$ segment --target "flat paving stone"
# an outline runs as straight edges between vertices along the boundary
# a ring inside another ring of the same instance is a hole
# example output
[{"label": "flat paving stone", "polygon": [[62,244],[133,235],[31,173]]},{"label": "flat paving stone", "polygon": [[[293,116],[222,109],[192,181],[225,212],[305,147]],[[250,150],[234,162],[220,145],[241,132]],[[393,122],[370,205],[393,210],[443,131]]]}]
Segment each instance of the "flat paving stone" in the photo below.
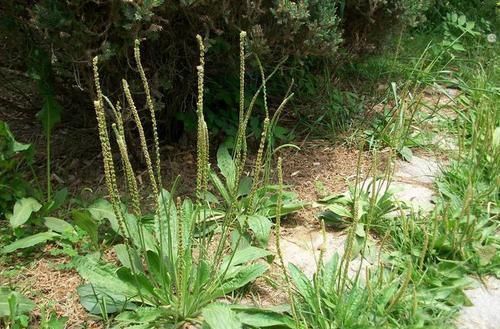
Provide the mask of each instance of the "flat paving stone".
[{"label": "flat paving stone", "polygon": [[396,161],[396,169],[394,175],[394,181],[409,181],[421,184],[432,184],[435,179],[440,173],[440,165],[436,160],[429,158],[413,156],[411,161],[408,162],[400,160]]},{"label": "flat paving stone", "polygon": [[492,277],[488,277],[485,284],[473,289],[466,290],[465,293],[474,305],[472,306],[463,308],[460,312],[459,316],[456,321],[456,325],[458,329],[496,329],[500,328],[500,280]]},{"label": "flat paving stone", "polygon": [[[346,232],[326,232],[326,239],[324,239],[321,231],[314,230],[309,232],[305,231],[294,232],[294,234],[281,238],[280,243],[285,265],[291,263],[301,269],[308,278],[312,278],[317,269],[322,247],[323,249],[323,262],[327,264],[337,252],[341,257],[343,255],[347,236]],[[359,256],[351,261],[349,269],[349,276],[353,278],[360,269],[363,278],[366,267],[371,266],[376,259],[377,250],[375,244],[368,244],[363,258]]]},{"label": "flat paving stone", "polygon": [[[388,188],[387,180],[377,180],[377,186],[374,188],[383,192],[388,189],[389,192],[393,193],[393,200],[403,202],[408,206],[416,210],[420,209],[426,212],[430,211],[434,208],[434,203],[433,201],[435,194],[434,190],[428,186],[430,184],[423,185],[420,183],[393,181]],[[372,179],[370,178],[365,181],[362,187],[365,190],[370,191],[371,187]]]},{"label": "flat paving stone", "polygon": [[430,188],[423,186],[410,184],[406,183],[396,182],[390,185],[394,192],[394,198],[401,201],[405,202],[406,205],[411,207],[416,210],[419,209],[425,212],[429,212],[433,209],[434,205],[433,201],[435,194],[434,190]]}]

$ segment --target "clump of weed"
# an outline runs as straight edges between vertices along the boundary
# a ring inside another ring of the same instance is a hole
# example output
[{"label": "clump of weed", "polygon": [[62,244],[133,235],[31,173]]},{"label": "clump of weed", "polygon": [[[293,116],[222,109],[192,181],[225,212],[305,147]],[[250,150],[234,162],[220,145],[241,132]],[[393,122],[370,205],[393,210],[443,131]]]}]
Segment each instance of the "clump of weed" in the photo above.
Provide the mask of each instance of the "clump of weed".
[{"label": "clump of weed", "polygon": [[[248,196],[243,207],[240,198],[243,170],[247,159],[246,129],[255,97],[249,108],[245,109],[244,93],[245,53],[244,47],[246,32],[240,34],[241,60],[240,85],[240,126],[233,157],[225,148],[218,152],[218,166],[227,183],[222,183],[209,164],[210,141],[203,108],[204,98],[205,46],[201,36],[197,36],[200,52],[198,75],[197,115],[198,119],[196,197],[194,201],[176,197],[177,180],[170,191],[161,188],[160,151],[156,127],[155,110],[144,71],[140,62],[139,43],[136,43],[135,56],[137,67],[141,77],[154,133],[153,151],[151,156],[142,123],[126,80],[122,80],[123,89],[139,135],[140,146],[145,159],[150,188],[154,198],[152,216],[144,216],[145,208],[137,190],[137,183],[132,164],[128,156],[128,148],[122,118],[121,106],[112,104],[102,93],[99,80],[98,58],[94,58],[94,72],[97,94],[94,104],[99,127],[106,183],[113,212],[110,217],[124,242],[114,247],[120,266],[104,263],[92,255],[82,258],[78,266],[78,272],[88,283],[78,288],[82,303],[89,312],[100,314],[107,320],[110,313],[120,313],[115,319],[118,327],[137,325],[149,327],[179,325],[190,323],[219,328],[218,319],[242,324],[231,306],[215,302],[252,282],[266,272],[270,266],[262,259],[270,255],[269,251],[251,245],[243,229],[251,224],[249,219],[258,209],[256,203],[262,201],[260,193],[266,180],[259,179],[263,172],[269,174],[270,153],[268,141],[269,132],[277,115],[272,119],[266,116],[262,138],[251,179],[245,179]],[[111,126],[121,156],[120,160],[130,198],[130,205],[124,205],[117,183],[117,173],[105,107],[109,109],[114,121]],[[215,183],[226,204],[221,211],[217,210],[218,198],[209,192],[209,182]],[[266,79],[262,73],[263,80],[261,90],[266,98],[265,86]],[[247,325],[253,326],[251,319],[246,321]]]}]

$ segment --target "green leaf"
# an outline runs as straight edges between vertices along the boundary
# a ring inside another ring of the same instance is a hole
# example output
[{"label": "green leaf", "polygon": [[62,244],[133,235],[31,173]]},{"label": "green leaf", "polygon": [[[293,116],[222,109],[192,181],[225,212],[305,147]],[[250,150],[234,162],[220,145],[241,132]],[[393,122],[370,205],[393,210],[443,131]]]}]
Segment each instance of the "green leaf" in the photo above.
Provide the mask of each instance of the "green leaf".
[{"label": "green leaf", "polygon": [[264,274],[269,268],[268,264],[257,263],[247,266],[242,266],[228,279],[223,279],[223,284],[214,292],[214,296],[217,297],[222,296],[235,290],[240,288],[253,281]]},{"label": "green leaf", "polygon": [[338,215],[337,213],[327,210],[328,211],[321,212],[319,215],[319,219],[324,220],[327,225],[331,226],[336,229],[341,229],[345,228],[351,224],[351,222]]},{"label": "green leaf", "polygon": [[399,152],[402,158],[406,161],[411,161],[413,154],[410,148],[409,148],[405,146],[399,150]]},{"label": "green leaf", "polygon": [[236,182],[236,166],[227,148],[223,145],[217,150],[217,158],[218,166],[222,174],[226,179],[226,185],[230,191],[234,191],[235,186]]},{"label": "green leaf", "polygon": [[62,206],[66,200],[68,195],[68,190],[67,188],[63,188],[54,193],[52,200],[49,206],[46,206],[47,211],[50,212],[55,210]]},{"label": "green leaf", "polygon": [[109,313],[114,313],[126,310],[132,310],[138,307],[131,302],[126,296],[122,295],[118,292],[113,292],[108,289],[106,289],[99,287],[94,287],[90,284],[85,284],[78,287],[77,290],[80,302],[87,311],[93,314],[100,314],[104,312]]},{"label": "green leaf", "polygon": [[155,288],[151,282],[151,280],[142,273],[138,272],[134,273],[127,267],[121,267],[116,271],[117,277],[123,282],[135,287],[142,297],[155,296],[156,298]]},{"label": "green leaf", "polygon": [[311,284],[307,277],[305,275],[298,267],[291,263],[289,263],[288,266],[290,277],[291,278],[294,285],[298,291],[302,296],[306,297],[308,296],[308,292],[311,286]]},{"label": "green leaf", "polygon": [[365,228],[363,223],[357,223],[356,226],[355,230],[355,234],[359,237],[363,238],[367,236],[366,235]]},{"label": "green leaf", "polygon": [[470,31],[472,31],[473,30],[475,26],[475,22],[473,21],[467,21],[466,25],[466,29]]},{"label": "green leaf", "polygon": [[10,253],[18,249],[21,249],[31,247],[37,244],[45,242],[54,238],[60,236],[60,235],[54,232],[41,232],[15,241],[12,243],[2,248],[1,252],[5,254]]},{"label": "green leaf", "polygon": [[119,232],[119,226],[113,208],[112,204],[106,200],[100,199],[95,202],[89,207],[87,209],[91,214],[93,218],[99,222],[105,219],[109,220],[111,227],[115,232]]},{"label": "green leaf", "polygon": [[330,211],[336,214],[341,217],[352,218],[353,216],[351,211],[348,207],[337,203],[332,203],[334,204],[329,204],[326,208]]},{"label": "green leaf", "polygon": [[254,234],[256,239],[260,246],[267,246],[269,238],[273,224],[267,217],[258,215],[247,216],[247,223],[250,229]]},{"label": "green leaf", "polygon": [[465,25],[465,24],[467,20],[465,15],[460,15],[457,20],[458,25],[462,26]]},{"label": "green leaf", "polygon": [[478,248],[477,247],[477,252],[479,259],[479,264],[482,266],[488,265],[495,256],[497,253],[497,248],[493,245],[486,245]]},{"label": "green leaf", "polygon": [[119,292],[128,298],[133,298],[137,296],[137,289],[132,285],[127,284],[118,278],[116,272],[117,268],[109,264],[100,264],[96,258],[89,255],[90,256],[82,257],[77,260],[77,270],[81,277],[91,283],[95,287],[103,287],[109,293],[114,293]]},{"label": "green leaf", "polygon": [[252,183],[253,182],[252,178],[248,176],[243,176],[245,177],[242,177],[239,183],[238,192],[238,197],[244,196],[249,194],[251,189]]},{"label": "green leaf", "polygon": [[209,175],[210,179],[219,193],[220,193],[227,205],[230,205],[232,201],[231,195],[230,194],[219,177],[218,176],[214,171],[211,171]]},{"label": "green leaf", "polygon": [[[0,287],[0,318],[5,317],[14,316],[31,312],[35,308],[36,304],[26,297],[21,294],[17,292],[13,291],[6,287]],[[13,298],[16,306],[15,309],[17,310],[16,314],[10,314],[9,300]]]},{"label": "green leaf", "polygon": [[246,306],[235,305],[230,307],[236,312],[239,318],[242,323],[253,328],[277,327],[282,328],[294,328],[294,323],[291,317],[273,310]]},{"label": "green leaf", "polygon": [[224,261],[221,266],[224,271],[228,265],[230,260],[230,266],[232,267],[246,263],[252,261],[268,256],[272,254],[270,251],[256,247],[250,246],[245,248],[236,250],[233,256],[229,255],[224,258]]},{"label": "green leaf", "polygon": [[27,198],[23,198],[17,201],[15,205],[14,204],[13,214],[10,219],[10,223],[13,228],[18,227],[26,222],[30,217],[32,213],[38,211],[43,206],[35,199],[31,197]]},{"label": "green leaf", "polygon": [[[134,323],[132,324],[143,323],[150,323],[165,315],[165,312],[159,308],[139,307],[132,311],[123,312],[117,315],[115,319],[117,322]],[[150,324],[149,326],[145,328],[151,328]]]},{"label": "green leaf", "polygon": [[[128,268],[132,269],[132,265],[135,270],[143,270],[143,267],[139,257],[135,249],[131,248],[127,251],[127,247],[123,244],[118,244],[113,247],[113,248],[115,252],[118,259],[122,265]],[[130,259],[131,257],[133,262],[131,265]],[[130,257],[129,256],[130,253]]]},{"label": "green leaf", "polygon": [[459,51],[464,51],[466,50],[464,46],[461,44],[456,42],[456,43],[453,44],[452,47],[454,50]]},{"label": "green leaf", "polygon": [[49,135],[55,125],[60,122],[61,116],[62,107],[58,103],[53,96],[45,98],[43,106],[41,110],[36,114],[37,118],[41,121],[43,129],[45,135]]},{"label": "green leaf", "polygon": [[66,322],[67,322],[69,318],[67,317],[62,317],[58,318],[56,314],[52,312],[49,318],[46,322],[42,324],[42,328],[40,329],[65,329],[66,327]]},{"label": "green leaf", "polygon": [[451,15],[451,20],[452,22],[456,22],[458,21],[458,17],[457,13],[453,12]]},{"label": "green leaf", "polygon": [[93,244],[97,246],[98,244],[98,224],[92,217],[90,212],[86,210],[76,210],[72,212],[72,216],[74,223],[88,234]]},{"label": "green leaf", "polygon": [[[6,141],[7,151],[10,153],[17,153],[21,152],[28,151],[31,149],[31,144],[27,144],[21,143],[16,141],[14,136],[10,130],[9,126],[6,122],[0,121],[0,137],[2,137],[2,141]],[[0,156],[4,156],[7,154],[3,153],[5,154],[0,154]],[[6,155],[9,156],[9,154]]]},{"label": "green leaf", "polygon": [[74,231],[74,227],[72,225],[65,221],[61,219],[53,217],[44,217],[44,225],[51,230],[60,234],[65,233],[73,232]]},{"label": "green leaf", "polygon": [[242,324],[237,315],[229,306],[222,304],[216,303],[207,306],[202,310],[202,314],[206,323],[213,329],[242,329]]},{"label": "green leaf", "polygon": [[492,143],[495,148],[500,147],[500,127],[496,127],[496,128],[493,134],[493,143]]}]

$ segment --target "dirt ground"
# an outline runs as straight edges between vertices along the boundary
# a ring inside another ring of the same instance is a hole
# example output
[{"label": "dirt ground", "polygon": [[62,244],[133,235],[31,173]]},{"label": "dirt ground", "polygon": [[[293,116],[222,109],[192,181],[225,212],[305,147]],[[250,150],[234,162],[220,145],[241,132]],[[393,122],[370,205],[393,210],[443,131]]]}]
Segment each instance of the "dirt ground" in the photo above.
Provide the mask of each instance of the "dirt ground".
[{"label": "dirt ground", "polygon": [[[284,168],[284,180],[302,200],[311,203],[323,195],[342,192],[355,177],[358,160],[364,172],[369,167],[370,159],[367,153],[361,153],[342,145],[333,146],[329,141],[307,141],[300,144],[300,150],[288,149],[282,152]],[[69,262],[67,258],[50,256],[48,252],[51,246],[47,246],[46,250],[24,267],[13,264],[0,264],[0,284],[11,284],[31,298],[38,305],[34,316],[39,316],[44,306],[62,316],[69,317],[67,328],[100,328],[100,324],[91,318],[79,303],[76,289],[82,282],[75,270],[61,270],[60,265]],[[54,148],[53,167],[53,183],[69,187],[73,194],[90,198],[104,194],[101,160],[95,132],[89,131],[84,143],[70,140],[82,132],[62,129],[56,129],[53,139]],[[165,179],[168,189],[168,182],[179,173],[183,175],[182,193],[188,194],[194,189],[192,184],[195,180],[195,149],[181,149],[170,146],[163,146],[163,172],[167,174]],[[316,219],[317,209],[308,207],[283,220],[282,236],[284,240],[291,231],[304,230],[318,230],[320,224]],[[279,279],[279,273],[271,273],[268,277],[255,284],[247,298],[260,305],[274,304],[285,297],[279,290],[269,287],[269,283]],[[17,119],[7,118],[16,137],[23,142],[31,142],[43,149],[44,140],[36,138],[39,127],[35,126],[20,125],[19,122],[34,122],[33,118],[18,116]],[[146,186],[148,177],[140,171],[137,179]],[[41,168],[44,164],[42,154],[36,163]],[[88,189],[94,191],[86,196]]]}]

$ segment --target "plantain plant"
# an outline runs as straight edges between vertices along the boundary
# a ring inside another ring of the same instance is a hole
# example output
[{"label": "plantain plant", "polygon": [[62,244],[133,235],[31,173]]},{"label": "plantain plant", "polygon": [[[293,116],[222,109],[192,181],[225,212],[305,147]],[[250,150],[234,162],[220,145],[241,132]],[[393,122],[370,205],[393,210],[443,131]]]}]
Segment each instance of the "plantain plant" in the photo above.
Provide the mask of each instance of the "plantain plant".
[{"label": "plantain plant", "polygon": [[[271,255],[269,251],[244,243],[245,236],[232,232],[239,215],[236,187],[241,185],[243,169],[247,155],[245,132],[251,107],[245,110],[244,89],[245,54],[244,48],[246,33],[242,32],[240,37],[241,57],[240,85],[241,89],[239,133],[231,162],[232,177],[226,176],[231,197],[225,199],[226,206],[223,211],[214,210],[217,201],[209,196],[209,177],[215,177],[209,166],[209,137],[203,111],[205,48],[201,37],[197,36],[200,49],[200,62],[197,68],[198,78],[197,117],[198,116],[196,200],[176,198],[176,182],[170,192],[161,187],[160,152],[154,106],[147,80],[141,62],[138,40],[135,46],[135,60],[143,85],[153,131],[152,156],[146,140],[143,126],[126,80],[121,80],[128,106],[136,125],[142,151],[146,163],[151,191],[155,197],[153,203],[153,216],[145,215],[145,206],[140,198],[132,164],[129,158],[122,117],[122,108],[119,103],[114,104],[102,94],[99,81],[98,58],[94,59],[94,73],[97,97],[94,102],[102,150],[106,184],[113,213],[107,217],[112,220],[124,243],[114,246],[119,265],[105,263],[95,255],[89,255],[79,260],[77,268],[79,273],[87,282],[78,289],[82,304],[89,312],[102,315],[104,319],[109,319],[109,314],[120,313],[114,318],[117,328],[175,328],[189,324],[211,328],[241,328],[243,324],[249,327],[264,327],[278,324],[286,325],[286,317],[277,313],[239,307],[220,302],[227,295],[233,293],[266,273],[270,266],[262,259]],[[125,206],[118,187],[116,165],[113,157],[109,124],[105,113],[109,110],[114,120],[111,126],[118,149],[130,202]],[[264,169],[261,160],[257,160],[254,169],[254,179],[250,184],[250,195],[261,189],[263,181],[255,178]],[[270,125],[267,116],[262,140],[266,140]],[[264,147],[262,143],[259,152],[261,159]],[[218,222],[215,229],[211,230],[214,222]],[[265,79],[260,90],[265,90]]]}]

